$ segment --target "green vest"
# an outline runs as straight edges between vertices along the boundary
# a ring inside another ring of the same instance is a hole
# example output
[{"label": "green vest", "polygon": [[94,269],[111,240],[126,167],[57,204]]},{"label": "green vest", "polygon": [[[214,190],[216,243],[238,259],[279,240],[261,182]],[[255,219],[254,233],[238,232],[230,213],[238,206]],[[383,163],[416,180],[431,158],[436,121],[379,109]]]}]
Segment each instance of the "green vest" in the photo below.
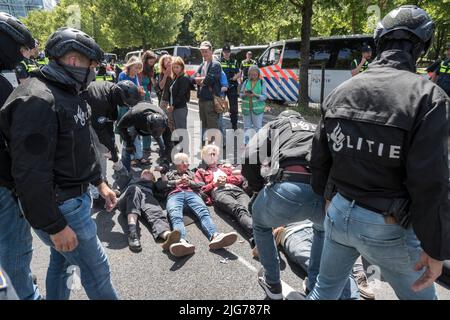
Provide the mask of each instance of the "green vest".
[{"label": "green vest", "polygon": [[441,73],[439,74],[450,74],[450,62],[444,63],[447,61],[442,61],[439,72]]},{"label": "green vest", "polygon": [[[257,115],[263,113],[265,108],[265,101],[261,101],[257,98],[253,97],[254,98],[250,98],[245,96],[242,100],[242,107],[241,105],[243,115],[249,115],[250,113],[250,99],[252,99],[252,109],[253,113]],[[259,79],[256,84],[254,88],[252,89],[251,85],[252,85],[250,80],[246,80],[244,84],[245,90],[249,91],[253,91],[253,93],[257,95],[261,95],[262,93],[262,81],[263,80]]]}]

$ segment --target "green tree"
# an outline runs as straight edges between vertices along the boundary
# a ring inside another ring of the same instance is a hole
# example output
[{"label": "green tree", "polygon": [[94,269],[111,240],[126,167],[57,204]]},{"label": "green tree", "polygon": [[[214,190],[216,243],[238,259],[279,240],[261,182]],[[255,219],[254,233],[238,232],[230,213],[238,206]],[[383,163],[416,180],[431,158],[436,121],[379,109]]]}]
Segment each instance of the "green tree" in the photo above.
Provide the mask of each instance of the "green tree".
[{"label": "green tree", "polygon": [[180,25],[185,14],[191,6],[191,0],[99,0],[104,16],[104,24],[103,28],[108,30],[111,38],[118,47],[125,47],[140,46],[144,49],[148,49],[150,46],[154,47],[173,43],[176,39],[180,31]]}]

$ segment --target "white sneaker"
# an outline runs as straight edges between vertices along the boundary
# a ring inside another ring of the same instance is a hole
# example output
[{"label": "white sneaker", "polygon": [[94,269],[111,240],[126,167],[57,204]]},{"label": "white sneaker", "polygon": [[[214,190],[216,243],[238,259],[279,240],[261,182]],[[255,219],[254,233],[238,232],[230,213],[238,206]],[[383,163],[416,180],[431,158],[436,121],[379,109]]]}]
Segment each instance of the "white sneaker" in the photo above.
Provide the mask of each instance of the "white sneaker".
[{"label": "white sneaker", "polygon": [[170,253],[175,256],[178,257],[186,256],[195,253],[195,246],[191,244],[184,241],[180,241],[180,242],[172,244],[169,249]]},{"label": "white sneaker", "polygon": [[215,235],[211,241],[209,245],[210,250],[215,250],[230,246],[236,242],[238,236],[236,232],[232,232],[228,233],[220,233]]}]

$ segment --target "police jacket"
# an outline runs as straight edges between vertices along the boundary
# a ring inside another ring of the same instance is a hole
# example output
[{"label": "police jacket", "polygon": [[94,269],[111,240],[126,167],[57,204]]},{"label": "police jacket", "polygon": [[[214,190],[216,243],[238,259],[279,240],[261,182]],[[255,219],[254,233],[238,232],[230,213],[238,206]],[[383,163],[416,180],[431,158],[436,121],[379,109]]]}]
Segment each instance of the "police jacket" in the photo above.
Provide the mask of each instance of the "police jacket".
[{"label": "police jacket", "polygon": [[237,80],[231,80],[234,76],[240,72],[239,66],[236,60],[231,58],[228,60],[222,57],[220,61],[221,66],[224,73],[226,74],[228,83],[229,83],[229,87],[236,86],[236,88],[238,84]]},{"label": "police jacket", "polygon": [[290,113],[289,116],[280,115],[274,120],[266,124],[250,141],[247,148],[245,149],[242,170],[242,174],[248,181],[248,185],[252,191],[260,191],[263,187],[266,181],[261,174],[261,164],[265,162],[271,166],[271,174],[275,174],[279,168],[283,168],[287,166],[298,165],[308,168],[310,163],[312,143],[313,136],[317,126],[304,120],[298,113]]},{"label": "police jacket", "polygon": [[95,152],[91,142],[90,111],[87,104],[79,95],[74,84],[70,81],[65,82],[61,74],[42,73],[42,69],[33,73],[29,81],[14,90],[0,112],[0,127],[8,145],[12,161],[12,174],[17,192],[25,215],[33,228],[40,229],[50,234],[54,234],[62,230],[67,224],[59,210],[56,195],[56,189],[63,190],[91,183],[97,186],[102,182],[100,166],[95,156]]},{"label": "police jacket", "polygon": [[81,95],[87,102],[91,109],[92,114],[91,118],[92,125],[99,139],[100,143],[104,145],[111,152],[112,158],[111,158],[114,162],[118,161],[118,156],[115,144],[114,123],[118,118],[118,105],[124,105],[120,96],[120,92],[116,91],[116,84],[106,81],[97,81],[91,83],[87,89]]},{"label": "police jacket", "polygon": [[[13,188],[13,179],[11,175],[11,162],[9,154],[6,148],[6,143],[2,135],[1,131],[1,124],[0,126],[0,187],[5,187],[11,189]],[[3,105],[7,99],[14,89],[12,84],[0,73],[0,109]]]},{"label": "police jacket", "polygon": [[135,106],[130,109],[119,121],[116,126],[119,128],[120,135],[125,142],[127,147],[132,146],[135,137],[129,132],[128,128],[134,127],[134,128],[138,134],[143,136],[147,136],[151,135],[148,128],[148,124],[147,117],[153,113],[157,113],[167,118],[166,114],[162,109],[155,105],[151,104],[147,102],[140,102]]},{"label": "police jacket", "polygon": [[412,225],[426,253],[435,259],[444,260],[450,258],[450,216],[448,210],[447,191],[448,187],[447,146],[449,98],[437,85],[414,73],[414,62],[410,55],[400,50],[388,50],[381,53],[370,66],[369,70],[345,82],[333,91],[325,100],[322,111],[322,119],[313,142],[311,165],[313,190],[323,195],[328,177],[342,195],[364,204],[364,199],[381,198],[386,199],[409,198]]}]

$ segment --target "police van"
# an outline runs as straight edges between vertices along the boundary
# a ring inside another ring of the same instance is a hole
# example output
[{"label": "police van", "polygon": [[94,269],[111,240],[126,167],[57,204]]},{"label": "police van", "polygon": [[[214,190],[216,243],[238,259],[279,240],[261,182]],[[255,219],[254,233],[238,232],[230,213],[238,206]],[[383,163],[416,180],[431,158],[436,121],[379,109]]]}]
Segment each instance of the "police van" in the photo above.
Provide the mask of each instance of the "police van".
[{"label": "police van", "polygon": [[[371,46],[374,58],[376,55],[373,35],[349,35],[347,36],[317,37],[310,40],[310,60],[308,94],[311,102],[319,102],[321,97],[322,68],[325,67],[324,88],[324,98],[343,82],[351,78],[351,72],[350,68],[352,60],[361,58],[361,49],[365,46]],[[258,65],[261,71],[261,75],[266,84],[268,97],[271,100],[289,103],[297,102],[298,98],[299,86],[300,39],[290,39],[271,43],[258,60]]]},{"label": "police van", "polygon": [[185,72],[188,76],[192,76],[196,72],[203,61],[199,48],[190,46],[170,46],[168,47],[157,48],[153,50],[159,54],[162,52],[166,51],[169,55],[181,57],[184,61],[185,65]]},{"label": "police van", "polygon": [[[253,55],[252,59],[257,60],[261,55],[268,47],[268,45],[255,45],[251,46],[233,46],[229,49],[231,49],[231,58],[237,60],[238,65],[240,65],[241,61],[245,60],[246,58],[246,54],[248,51],[252,51]],[[217,60],[221,58],[222,54],[222,49],[218,49],[214,51],[214,56]]]}]

